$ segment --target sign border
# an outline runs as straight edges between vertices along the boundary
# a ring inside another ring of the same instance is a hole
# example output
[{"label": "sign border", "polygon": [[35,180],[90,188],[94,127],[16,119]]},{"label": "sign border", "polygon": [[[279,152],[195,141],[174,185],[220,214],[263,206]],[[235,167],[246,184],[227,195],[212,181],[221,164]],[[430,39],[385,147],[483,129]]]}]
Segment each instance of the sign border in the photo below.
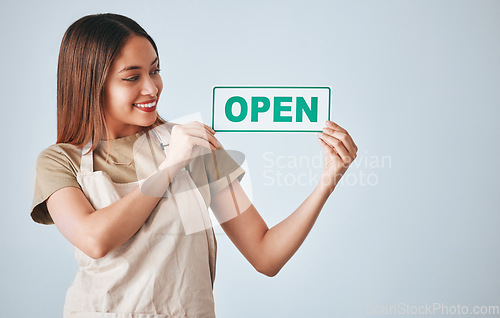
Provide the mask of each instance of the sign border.
[{"label": "sign border", "polygon": [[328,107],[328,120],[330,120],[331,106],[331,87],[327,86],[312,86],[308,87],[300,86],[213,86],[212,115],[212,123],[211,128],[217,132],[322,132],[322,130],[215,130],[214,127],[214,119],[215,97],[215,90],[218,88],[248,88],[271,89],[328,89],[329,94]]}]

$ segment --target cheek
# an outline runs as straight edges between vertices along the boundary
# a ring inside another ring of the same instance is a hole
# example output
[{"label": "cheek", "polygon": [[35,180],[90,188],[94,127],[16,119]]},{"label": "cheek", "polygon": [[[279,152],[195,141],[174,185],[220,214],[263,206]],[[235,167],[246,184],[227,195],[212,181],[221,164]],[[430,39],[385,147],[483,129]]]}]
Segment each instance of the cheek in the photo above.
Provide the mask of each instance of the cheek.
[{"label": "cheek", "polygon": [[154,81],[156,88],[157,86],[158,91],[158,95],[162,92],[163,86],[162,78],[159,75],[158,78]]},{"label": "cheek", "polygon": [[122,85],[117,85],[111,87],[105,91],[104,99],[108,106],[108,107],[115,108],[131,105],[135,100],[135,96],[133,90]]}]

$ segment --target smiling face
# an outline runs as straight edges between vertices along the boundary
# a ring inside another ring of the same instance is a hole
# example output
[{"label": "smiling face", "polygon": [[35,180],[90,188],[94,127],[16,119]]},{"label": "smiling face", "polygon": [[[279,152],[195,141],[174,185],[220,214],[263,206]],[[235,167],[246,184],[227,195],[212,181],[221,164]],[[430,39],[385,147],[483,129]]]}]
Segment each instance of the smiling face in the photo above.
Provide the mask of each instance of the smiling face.
[{"label": "smiling face", "polygon": [[145,37],[132,35],[126,42],[117,58],[113,61],[104,86],[104,113],[110,140],[131,135],[154,123],[157,117],[156,106],[162,90],[163,85],[158,66],[158,57],[152,45]]}]

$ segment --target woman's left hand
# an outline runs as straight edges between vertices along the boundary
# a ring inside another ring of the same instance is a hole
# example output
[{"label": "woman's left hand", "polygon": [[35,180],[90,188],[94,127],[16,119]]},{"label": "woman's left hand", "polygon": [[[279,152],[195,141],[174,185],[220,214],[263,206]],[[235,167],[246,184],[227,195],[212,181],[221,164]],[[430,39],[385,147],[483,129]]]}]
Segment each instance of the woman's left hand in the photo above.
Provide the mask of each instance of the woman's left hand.
[{"label": "woman's left hand", "polygon": [[321,176],[321,182],[332,192],[339,181],[355,158],[358,148],[351,137],[348,132],[337,124],[331,121],[327,121],[322,133],[318,133],[318,141],[325,152],[324,163],[324,169]]}]

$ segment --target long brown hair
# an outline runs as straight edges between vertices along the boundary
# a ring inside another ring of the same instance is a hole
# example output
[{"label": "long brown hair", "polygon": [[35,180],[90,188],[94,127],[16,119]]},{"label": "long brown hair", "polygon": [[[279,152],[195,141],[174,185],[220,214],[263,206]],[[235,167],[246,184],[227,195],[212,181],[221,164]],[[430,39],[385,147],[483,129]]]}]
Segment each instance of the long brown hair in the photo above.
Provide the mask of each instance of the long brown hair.
[{"label": "long brown hair", "polygon": [[[92,151],[98,144],[99,140],[108,137],[103,108],[103,89],[111,64],[119,54],[127,39],[132,35],[142,36],[149,40],[158,56],[157,46],[153,40],[140,25],[130,18],[117,14],[105,13],[85,16],[76,21],[67,29],[62,40],[59,54],[57,76],[57,143],[69,143],[80,147],[87,143],[92,138]],[[166,123],[167,122],[158,115],[153,127]]]}]

